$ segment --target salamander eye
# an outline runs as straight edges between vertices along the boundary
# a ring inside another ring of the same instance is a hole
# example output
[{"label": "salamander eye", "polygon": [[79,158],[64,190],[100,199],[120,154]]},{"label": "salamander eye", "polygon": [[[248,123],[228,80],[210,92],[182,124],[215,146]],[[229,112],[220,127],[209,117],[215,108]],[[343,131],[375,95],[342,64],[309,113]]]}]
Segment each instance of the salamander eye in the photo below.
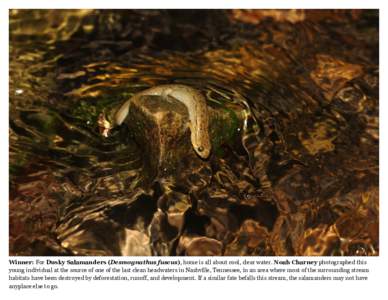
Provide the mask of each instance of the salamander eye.
[{"label": "salamander eye", "polygon": [[204,147],[202,146],[200,146],[196,149],[200,152],[204,151]]}]

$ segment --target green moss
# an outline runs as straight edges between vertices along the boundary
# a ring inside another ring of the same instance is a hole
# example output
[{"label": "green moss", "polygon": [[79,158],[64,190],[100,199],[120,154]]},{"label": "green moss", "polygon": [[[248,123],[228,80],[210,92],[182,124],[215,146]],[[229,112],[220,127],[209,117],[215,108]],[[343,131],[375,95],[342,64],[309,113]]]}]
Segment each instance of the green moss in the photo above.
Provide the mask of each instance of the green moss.
[{"label": "green moss", "polygon": [[96,98],[85,98],[80,101],[74,108],[71,113],[75,117],[79,119],[83,123],[93,125],[97,124],[98,117],[103,111],[108,116],[124,101],[130,98],[134,94],[127,91],[127,88],[120,88],[122,89],[111,91],[113,90],[108,91],[100,97]]},{"label": "green moss", "polygon": [[43,112],[39,112],[29,113],[30,114],[24,116],[23,118],[27,124],[34,127],[35,128],[40,132],[46,135],[55,134],[62,124],[60,118],[58,118],[57,114],[52,112],[48,110],[47,110]]},{"label": "green moss", "polygon": [[232,109],[222,108],[224,113],[216,115],[211,121],[211,132],[212,144],[213,152],[217,155],[223,155],[222,146],[226,144],[232,144],[237,136],[241,121],[239,119],[236,113]]}]

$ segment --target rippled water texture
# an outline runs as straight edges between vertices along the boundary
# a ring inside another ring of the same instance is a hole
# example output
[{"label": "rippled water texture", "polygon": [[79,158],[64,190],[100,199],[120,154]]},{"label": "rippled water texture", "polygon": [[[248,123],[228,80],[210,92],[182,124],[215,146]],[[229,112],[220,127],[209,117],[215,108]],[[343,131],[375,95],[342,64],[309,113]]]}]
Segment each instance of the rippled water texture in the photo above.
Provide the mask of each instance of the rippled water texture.
[{"label": "rippled water texture", "polygon": [[[10,201],[10,255],[379,255],[378,143],[379,127],[378,11],[274,11],[220,10],[204,11],[82,10],[76,11],[10,10]],[[211,136],[215,147],[209,160],[181,158],[181,167],[166,175],[154,175],[148,168],[141,146],[134,141],[132,132],[125,126],[113,131],[111,137],[103,138],[98,132],[97,117],[102,111],[119,104],[138,91],[163,83],[182,83],[198,88],[207,98],[209,107],[244,111],[243,126],[238,125],[232,133],[233,142],[225,143],[217,136]]]}]

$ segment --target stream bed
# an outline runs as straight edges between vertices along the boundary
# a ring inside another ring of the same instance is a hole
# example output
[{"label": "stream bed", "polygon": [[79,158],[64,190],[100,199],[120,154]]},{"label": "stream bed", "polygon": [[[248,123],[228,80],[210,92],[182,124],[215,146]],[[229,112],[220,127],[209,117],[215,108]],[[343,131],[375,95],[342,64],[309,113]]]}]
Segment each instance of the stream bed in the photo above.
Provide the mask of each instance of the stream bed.
[{"label": "stream bed", "polygon": [[[379,15],[377,10],[10,10],[9,147],[10,198],[9,203],[9,255],[145,255],[225,255],[232,256],[255,255],[261,256],[282,255],[379,255]],[[211,137],[215,147],[207,160],[181,158],[181,167],[168,175],[150,176],[142,149],[126,126],[119,126],[107,139],[100,135],[97,119],[100,113],[125,101],[137,92],[161,84],[185,84],[200,90],[206,97],[209,108],[232,109],[245,112],[244,128],[236,127],[231,134],[234,143],[225,143],[216,136]]]}]

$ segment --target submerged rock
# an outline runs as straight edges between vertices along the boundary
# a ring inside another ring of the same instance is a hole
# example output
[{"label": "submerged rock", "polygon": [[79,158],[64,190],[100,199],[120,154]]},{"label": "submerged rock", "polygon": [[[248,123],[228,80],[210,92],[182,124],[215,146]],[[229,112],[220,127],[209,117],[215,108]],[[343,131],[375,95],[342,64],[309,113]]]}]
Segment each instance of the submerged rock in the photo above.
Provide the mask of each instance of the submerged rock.
[{"label": "submerged rock", "polygon": [[218,256],[222,255],[222,243],[219,241],[211,238],[205,237],[197,237],[181,236],[177,249],[177,255],[196,256]]}]

